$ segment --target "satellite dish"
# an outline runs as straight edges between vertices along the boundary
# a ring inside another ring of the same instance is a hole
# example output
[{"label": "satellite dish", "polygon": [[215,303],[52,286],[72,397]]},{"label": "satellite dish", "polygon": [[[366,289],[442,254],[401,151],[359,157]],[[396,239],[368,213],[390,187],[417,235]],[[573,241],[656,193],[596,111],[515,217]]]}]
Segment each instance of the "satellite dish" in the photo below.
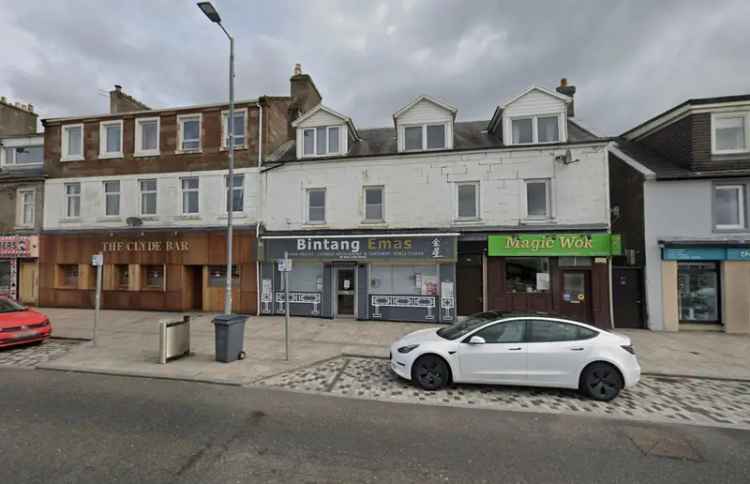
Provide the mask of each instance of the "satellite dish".
[{"label": "satellite dish", "polygon": [[565,165],[569,165],[580,161],[579,159],[573,159],[572,157],[572,153],[568,148],[563,155],[556,155],[555,157],[555,161],[561,162]]},{"label": "satellite dish", "polygon": [[126,220],[127,225],[133,227],[137,227],[142,225],[144,221],[140,218],[136,217],[128,217]]}]

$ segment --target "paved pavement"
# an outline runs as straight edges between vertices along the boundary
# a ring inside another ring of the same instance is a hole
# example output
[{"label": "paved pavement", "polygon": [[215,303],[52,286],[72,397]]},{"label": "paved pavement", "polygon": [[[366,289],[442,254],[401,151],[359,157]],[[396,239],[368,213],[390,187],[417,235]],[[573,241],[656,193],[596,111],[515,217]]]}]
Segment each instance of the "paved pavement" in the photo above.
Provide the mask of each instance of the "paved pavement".
[{"label": "paved pavement", "polygon": [[398,404],[260,389],[134,378],[0,368],[0,482],[13,484],[138,482],[143,483],[336,483],[412,482],[625,483],[746,483],[750,470],[750,432],[680,425],[645,424],[620,420]]},{"label": "paved pavement", "polygon": [[339,357],[310,367],[284,373],[259,381],[265,386],[350,397],[422,404],[485,408],[489,409],[582,415],[639,420],[654,422],[674,422],[750,429],[750,382],[645,376],[639,384],[622,392],[620,396],[611,402],[599,402],[584,398],[575,391],[475,385],[454,385],[447,389],[435,392],[425,391],[398,377],[391,371],[387,360],[378,358]]},{"label": "paved pavement", "polygon": [[0,366],[8,366],[26,368],[34,368],[49,361],[51,361],[64,355],[80,343],[76,341],[49,339],[40,344],[34,345],[26,345],[18,347],[0,349]]}]

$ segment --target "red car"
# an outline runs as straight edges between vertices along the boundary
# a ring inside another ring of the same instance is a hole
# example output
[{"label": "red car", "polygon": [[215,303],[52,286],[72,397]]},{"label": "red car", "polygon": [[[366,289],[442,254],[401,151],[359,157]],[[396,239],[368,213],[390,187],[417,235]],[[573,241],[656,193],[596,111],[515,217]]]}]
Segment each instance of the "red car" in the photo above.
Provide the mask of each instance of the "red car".
[{"label": "red car", "polygon": [[52,329],[48,317],[43,314],[27,308],[7,298],[0,298],[0,348],[32,343],[42,342],[50,336]]}]

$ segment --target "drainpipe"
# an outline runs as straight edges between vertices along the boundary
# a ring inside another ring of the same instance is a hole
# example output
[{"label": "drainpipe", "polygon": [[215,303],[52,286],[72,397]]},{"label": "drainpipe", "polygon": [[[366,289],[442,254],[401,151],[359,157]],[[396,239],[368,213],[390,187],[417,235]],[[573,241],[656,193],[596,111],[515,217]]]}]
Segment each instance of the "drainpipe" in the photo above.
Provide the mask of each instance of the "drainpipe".
[{"label": "drainpipe", "polygon": [[[262,153],[263,114],[262,105],[258,102],[255,103],[259,111],[259,122],[258,145],[258,155],[257,162],[259,177],[258,184],[261,185],[261,179]],[[261,292],[260,279],[261,263],[258,259],[258,255],[256,252],[256,316],[260,316],[261,300]],[[256,218],[256,248],[259,241],[260,227],[260,215]],[[261,202],[257,205],[260,209],[262,206],[262,195],[259,199]],[[262,209],[257,212],[262,216]]]}]

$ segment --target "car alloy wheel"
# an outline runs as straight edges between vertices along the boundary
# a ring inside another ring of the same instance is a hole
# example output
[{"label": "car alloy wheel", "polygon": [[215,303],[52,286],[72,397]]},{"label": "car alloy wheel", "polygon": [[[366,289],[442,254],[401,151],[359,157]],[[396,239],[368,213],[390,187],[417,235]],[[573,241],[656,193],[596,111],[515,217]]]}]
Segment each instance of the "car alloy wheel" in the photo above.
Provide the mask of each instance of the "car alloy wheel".
[{"label": "car alloy wheel", "polygon": [[443,359],[437,356],[431,355],[427,355],[419,358],[414,365],[414,376],[417,384],[422,388],[426,390],[437,390],[444,387],[448,383],[449,377],[449,370],[447,365]]},{"label": "car alloy wheel", "polygon": [[587,395],[594,399],[602,401],[608,401],[614,399],[619,393],[623,385],[622,378],[618,370],[611,365],[606,363],[595,363],[586,368],[583,379],[583,389]]}]

